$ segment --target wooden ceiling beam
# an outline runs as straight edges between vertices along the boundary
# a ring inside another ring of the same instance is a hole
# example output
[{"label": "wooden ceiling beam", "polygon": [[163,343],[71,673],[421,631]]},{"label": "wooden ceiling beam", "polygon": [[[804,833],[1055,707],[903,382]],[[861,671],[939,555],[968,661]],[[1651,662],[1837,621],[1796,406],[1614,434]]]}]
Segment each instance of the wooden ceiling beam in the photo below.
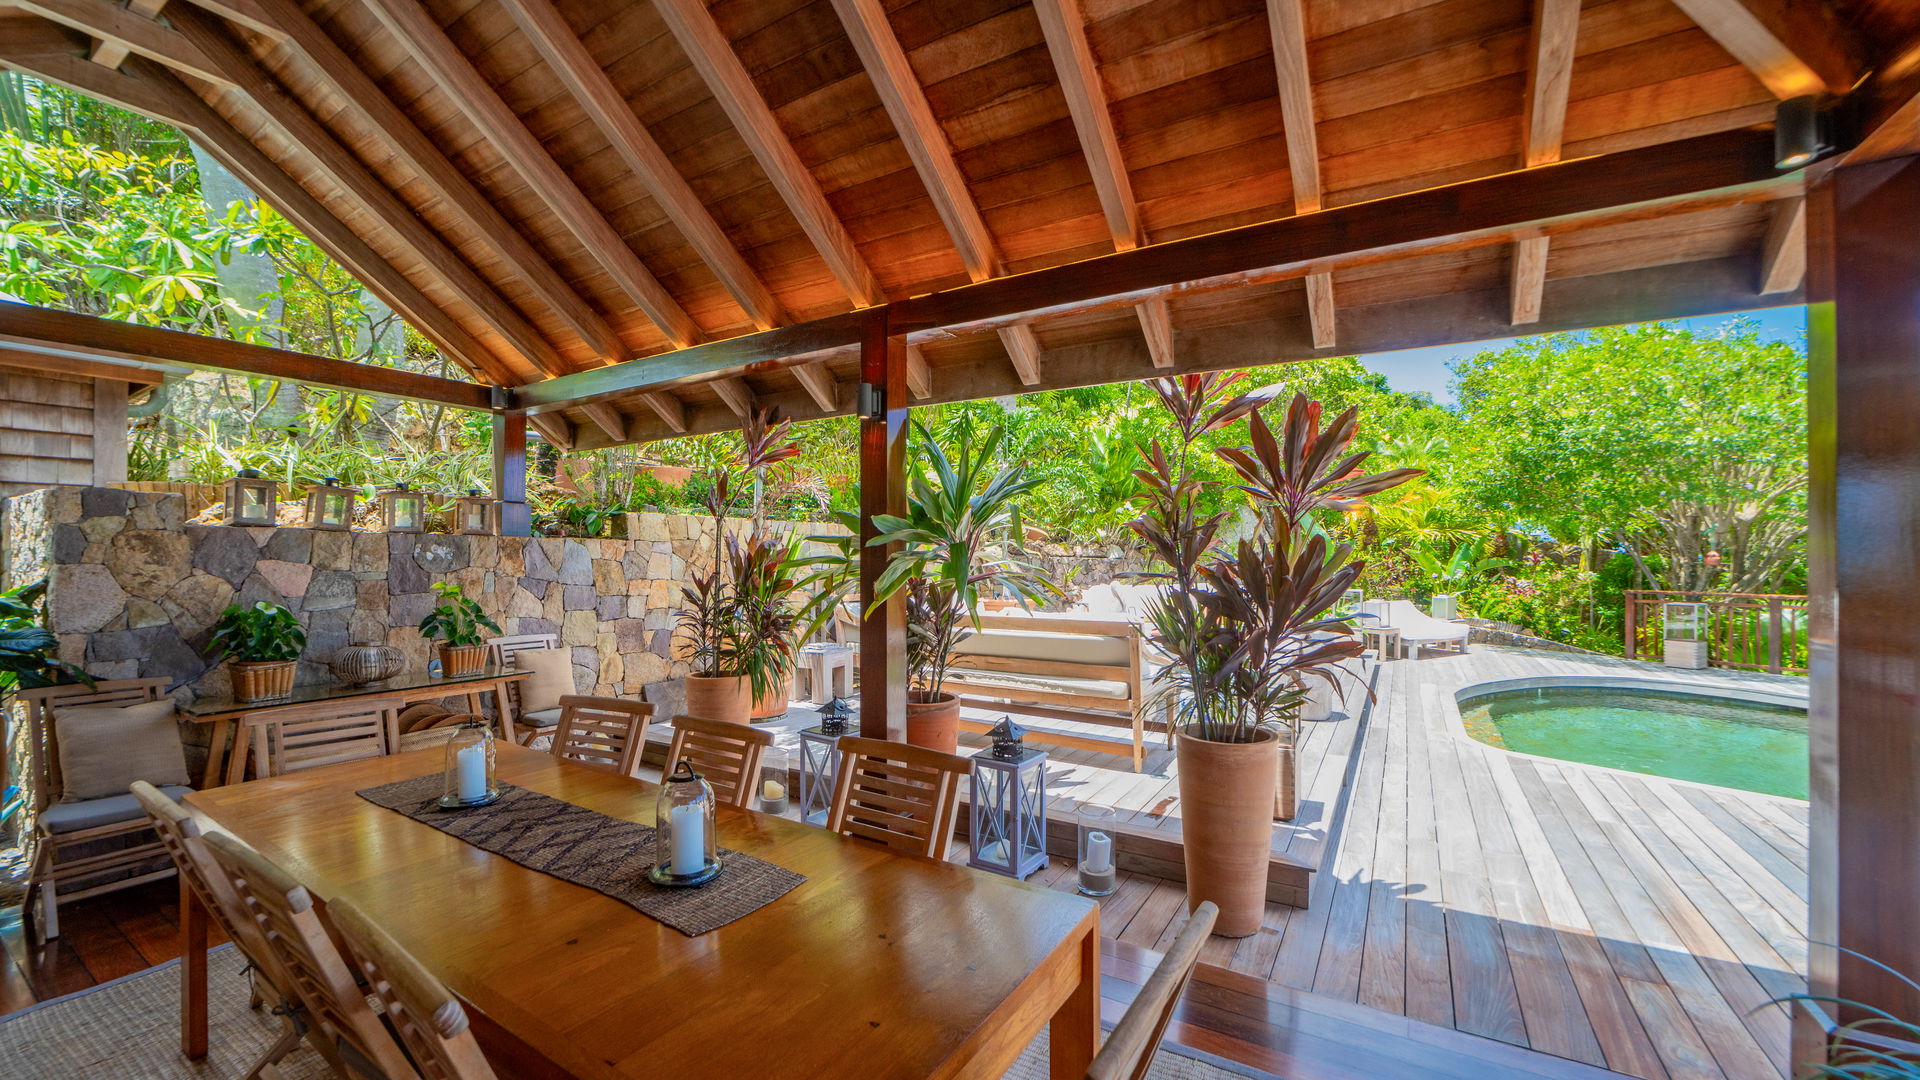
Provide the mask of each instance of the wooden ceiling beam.
[{"label": "wooden ceiling beam", "polygon": [[1042,351],[1032,328],[1025,324],[1017,324],[997,330],[997,335],[1006,349],[1014,370],[1022,384],[1032,386],[1039,384],[1042,378]]},{"label": "wooden ceiling beam", "polygon": [[185,6],[172,15],[175,26],[233,81],[237,89],[317,165],[320,173],[349,196],[450,291],[456,294],[538,372],[548,375],[564,374],[569,367],[538,329],[402,201],[385,181],[374,174],[324,125],[296,100],[235,41],[214,17]]},{"label": "wooden ceiling beam", "polygon": [[290,35],[275,14],[270,13],[263,0],[182,0],[263,36],[276,43],[286,41]]},{"label": "wooden ceiling beam", "polygon": [[1003,273],[1001,257],[928,100],[890,24],[881,0],[833,0],[834,8],[957,250],[971,280],[979,282]]},{"label": "wooden ceiling beam", "polygon": [[486,410],[492,406],[491,390],[486,386],[406,371],[44,308],[0,301],[0,340],[23,351],[47,355],[51,361],[63,356],[135,365],[163,372],[185,369],[225,372],[347,391],[444,404],[463,409]]},{"label": "wooden ceiling beam", "polygon": [[1126,251],[1142,244],[1143,233],[1129,175],[1123,159],[1106,96],[1086,34],[1084,14],[1080,0],[1035,0],[1033,7],[1039,19],[1053,64],[1116,249]]},{"label": "wooden ceiling beam", "polygon": [[802,160],[703,0],[655,0],[654,6],[796,220],[853,304],[861,308],[884,302],[885,297],[876,279],[809,169]]},{"label": "wooden ceiling beam", "polygon": [[[1324,196],[1321,179],[1313,91],[1307,53],[1307,33],[1303,0],[1266,0],[1287,153],[1287,161],[1296,215],[1320,211]],[[1331,348],[1335,345],[1337,323],[1331,272],[1323,271],[1308,275],[1304,288],[1309,320],[1318,348]]]},{"label": "wooden ceiling beam", "polygon": [[[1531,168],[1559,161],[1562,156],[1565,124],[1581,7],[1580,0],[1534,0],[1530,40],[1522,166]],[[1510,317],[1513,325],[1527,325],[1540,320],[1550,245],[1547,236],[1520,240],[1512,250],[1510,264]]]},{"label": "wooden ceiling beam", "polygon": [[837,385],[825,362],[815,361],[793,366],[790,370],[797,380],[824,412],[831,413],[839,409]]},{"label": "wooden ceiling beam", "polygon": [[641,393],[638,397],[674,432],[684,434],[687,430],[687,421],[684,403],[673,394],[663,391]]},{"label": "wooden ceiling beam", "polygon": [[[15,6],[98,39],[101,44],[116,46],[121,52],[121,61],[129,54],[140,55],[176,71],[180,71],[222,88],[230,88],[233,84],[208,57],[176,30],[130,9],[102,0],[17,0]],[[118,68],[117,62],[106,66],[111,69]]]},{"label": "wooden ceiling beam", "polygon": [[1154,367],[1161,369],[1169,369],[1175,366],[1174,338],[1169,307],[1165,296],[1155,296],[1137,305],[1135,311],[1141,324],[1143,337]]},{"label": "wooden ceiling beam", "polygon": [[[608,323],[497,208],[446,156],[439,146],[373,80],[294,0],[247,0],[279,28],[289,50],[302,57],[331,89],[371,127],[382,135],[386,146],[499,256],[506,266],[598,356],[612,363],[628,359],[632,354]],[[196,5],[218,13],[236,0],[192,0]]]},{"label": "wooden ceiling beam", "polygon": [[645,186],[660,209],[738,303],[749,320],[762,330],[784,322],[782,308],[643,124],[629,103],[550,0],[501,0],[504,7],[637,179]]},{"label": "wooden ceiling beam", "polygon": [[745,419],[752,415],[754,405],[754,395],[751,389],[743,380],[736,377],[723,377],[711,381],[710,385],[716,394],[739,418]]},{"label": "wooden ceiling beam", "polygon": [[583,409],[590,421],[616,443],[625,442],[629,426],[626,417],[610,402],[596,402],[585,405]]},{"label": "wooden ceiling beam", "polygon": [[1851,30],[1827,9],[1827,5],[1796,0],[1674,0],[1675,4],[1780,99],[1824,92],[1843,93],[1853,85],[1860,71],[1853,54]]},{"label": "wooden ceiling beam", "polygon": [[[1211,233],[950,289],[891,303],[889,321],[917,342],[1104,306],[1130,306],[1166,292],[1200,292],[1297,277],[1335,266],[1375,265],[1421,254],[1469,248],[1725,206],[1768,201],[1798,192],[1802,177],[1775,169],[1770,131],[1734,130],[1452,184]],[[550,409],[627,392],[706,381],[716,374],[781,366],[786,358],[860,344],[864,313],[848,313],[515,388],[515,408]]]},{"label": "wooden ceiling beam", "polygon": [[528,415],[527,419],[528,424],[536,429],[550,444],[563,451],[570,451],[576,446],[578,439],[574,426],[562,416],[557,414]]},{"label": "wooden ceiling beam", "polygon": [[907,369],[907,380],[910,391],[915,398],[924,399],[931,397],[933,392],[933,385],[930,367],[924,355],[918,346],[910,344],[906,347]]},{"label": "wooden ceiling beam", "polygon": [[[120,41],[97,41],[88,57],[93,62],[109,68],[117,68],[130,54],[129,48]],[[148,19],[154,18],[165,4],[167,0],[131,0],[125,7],[130,14]]]},{"label": "wooden ceiling beam", "polygon": [[631,300],[650,318],[672,344],[681,348],[695,343],[702,337],[696,324],[606,220],[605,216],[559,165],[417,0],[368,0],[368,7],[476,129],[513,168]]},{"label": "wooden ceiling beam", "polygon": [[1807,264],[1806,233],[1806,206],[1804,196],[1777,201],[1771,209],[1769,225],[1762,252],[1759,293],[1768,295],[1797,291],[1804,282]]}]

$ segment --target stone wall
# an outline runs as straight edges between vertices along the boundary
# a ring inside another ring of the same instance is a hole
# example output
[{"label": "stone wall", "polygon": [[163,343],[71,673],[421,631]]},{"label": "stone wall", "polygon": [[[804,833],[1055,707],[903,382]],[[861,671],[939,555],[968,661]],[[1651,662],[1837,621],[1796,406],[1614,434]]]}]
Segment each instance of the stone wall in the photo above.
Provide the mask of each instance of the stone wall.
[{"label": "stone wall", "polygon": [[[297,677],[302,685],[328,682],[327,660],[352,640],[379,640],[400,648],[415,669],[426,667],[432,651],[416,624],[434,605],[432,583],[453,580],[499,622],[505,634],[555,633],[572,652],[578,693],[631,696],[686,674],[686,664],[674,658],[673,631],[682,585],[713,562],[712,520],[664,513],[636,515],[637,535],[625,540],[521,538],[318,531],[302,528],[239,528],[185,524],[182,496],[101,488],[52,488],[8,499],[0,510],[6,586],[48,577],[49,626],[59,638],[61,658],[101,678],[164,676],[175,681],[177,697],[224,696],[230,691],[225,666],[208,661],[204,652],[213,623],[228,605],[268,601],[288,606],[308,629],[308,647]],[[774,522],[772,532],[822,532],[833,526]],[[745,533],[748,521],[728,520],[729,532]]]}]

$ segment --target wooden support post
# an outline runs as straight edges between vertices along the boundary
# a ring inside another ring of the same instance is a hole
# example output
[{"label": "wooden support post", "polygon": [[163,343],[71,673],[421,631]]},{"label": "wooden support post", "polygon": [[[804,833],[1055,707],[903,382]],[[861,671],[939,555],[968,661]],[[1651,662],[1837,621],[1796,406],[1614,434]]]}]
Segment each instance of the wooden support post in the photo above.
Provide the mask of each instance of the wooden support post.
[{"label": "wooden support post", "polygon": [[527,417],[525,411],[506,410],[493,413],[492,444],[494,491],[499,504],[499,535],[525,537],[532,535],[530,509],[526,500],[526,431]]},{"label": "wooden support post", "polygon": [[[1920,890],[1920,728],[1913,706],[1920,693],[1920,608],[1912,599],[1920,578],[1920,546],[1913,542],[1911,525],[1920,510],[1920,319],[1920,254],[1890,222],[1920,220],[1920,157],[1903,157],[1835,170],[1814,184],[1808,196],[1809,294],[1809,583],[1810,705],[1809,982],[1812,995],[1844,999],[1903,1018],[1920,1017],[1920,993],[1893,972],[1920,973],[1920,936],[1912,932],[1913,903]],[[1794,1062],[1821,1063],[1826,1034],[1816,1010],[1802,1008],[1794,1016]]]},{"label": "wooden support post", "polygon": [[906,729],[906,620],[904,596],[899,595],[875,609],[874,600],[877,584],[893,547],[867,547],[876,532],[872,518],[882,514],[903,515],[906,511],[906,454],[908,418],[907,349],[904,335],[892,332],[885,307],[871,312],[862,341],[860,410],[861,581],[860,730],[862,737],[904,740]]}]

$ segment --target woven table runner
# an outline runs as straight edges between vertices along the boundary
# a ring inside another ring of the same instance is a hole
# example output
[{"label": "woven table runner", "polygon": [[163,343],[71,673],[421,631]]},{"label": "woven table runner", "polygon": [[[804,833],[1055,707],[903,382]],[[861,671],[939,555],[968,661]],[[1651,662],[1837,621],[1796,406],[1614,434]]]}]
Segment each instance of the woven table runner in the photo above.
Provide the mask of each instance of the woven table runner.
[{"label": "woven table runner", "polygon": [[501,784],[502,798],[489,805],[453,811],[440,809],[438,800],[444,790],[442,778],[436,774],[357,791],[359,796],[526,867],[602,893],[686,935],[695,937],[738,919],[783,896],[806,880],[803,875],[724,847],[717,852],[723,868],[715,879],[699,887],[665,887],[652,884],[646,873],[654,864],[655,829],[509,784]]}]

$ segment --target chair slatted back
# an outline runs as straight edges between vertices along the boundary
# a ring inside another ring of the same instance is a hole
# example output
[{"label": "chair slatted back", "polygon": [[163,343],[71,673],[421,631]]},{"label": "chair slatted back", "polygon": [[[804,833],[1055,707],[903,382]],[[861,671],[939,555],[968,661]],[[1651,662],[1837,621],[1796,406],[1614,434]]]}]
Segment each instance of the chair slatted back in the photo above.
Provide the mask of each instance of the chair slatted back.
[{"label": "chair slatted back", "polygon": [[945,860],[952,844],[960,778],[971,772],[969,759],[909,744],[857,737],[845,737],[840,740],[841,762],[827,828],[832,831],[877,843],[894,850]]},{"label": "chair slatted back", "polygon": [[636,775],[654,705],[620,699],[575,695],[560,698],[561,717],[550,751],[558,758],[631,776]]},{"label": "chair slatted back", "polygon": [[369,698],[334,701],[273,709],[255,721],[262,729],[256,749],[256,771],[262,776],[275,776],[392,753],[398,714],[406,704],[398,698]]},{"label": "chair slatted back", "polygon": [[75,684],[19,690],[16,696],[26,705],[29,725],[29,766],[34,792],[34,806],[37,813],[60,799],[63,789],[55,730],[55,713],[61,708],[88,706],[120,707],[158,700],[166,696],[170,683],[167,678],[138,678],[117,680],[97,680],[92,688],[82,684]]},{"label": "chair slatted back", "polygon": [[203,838],[207,851],[288,977],[286,989],[298,998],[311,1023],[321,1026],[327,1036],[349,1045],[391,1080],[413,1080],[418,1075],[357,985],[353,966],[343,957],[320,917],[307,890],[273,863],[224,834],[212,833]]},{"label": "chair slatted back", "polygon": [[494,1080],[496,1076],[469,1029],[468,1015],[455,996],[410,954],[349,901],[342,899],[328,905],[324,915],[350,959],[365,976],[368,989],[383,1004],[387,1021],[414,1062],[423,1080]]},{"label": "chair slatted back", "polygon": [[720,802],[750,809],[765,750],[775,742],[773,730],[691,716],[676,716],[673,722],[674,733],[667,760],[667,771],[671,771],[682,760],[688,760],[707,781]]},{"label": "chair slatted back", "polygon": [[1198,905],[1089,1066],[1087,1080],[1144,1080],[1151,1066],[1152,1060],[1217,918],[1218,908],[1209,900]]},{"label": "chair slatted back", "polygon": [[[517,654],[530,650],[554,649],[559,647],[558,634],[522,634],[494,637],[487,641],[490,659],[497,671],[518,671]],[[520,689],[519,681],[506,683],[506,691],[515,717],[521,712]]]}]

